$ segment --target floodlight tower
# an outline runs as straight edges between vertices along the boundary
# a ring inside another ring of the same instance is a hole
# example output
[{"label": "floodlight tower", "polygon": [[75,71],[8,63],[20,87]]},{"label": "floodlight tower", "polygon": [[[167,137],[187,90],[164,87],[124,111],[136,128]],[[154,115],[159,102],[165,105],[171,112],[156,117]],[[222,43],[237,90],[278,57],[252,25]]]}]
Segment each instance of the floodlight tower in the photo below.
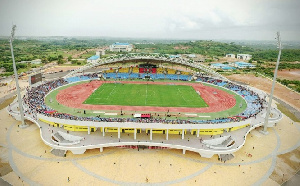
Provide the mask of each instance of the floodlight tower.
[{"label": "floodlight tower", "polygon": [[270,93],[268,105],[266,114],[264,124],[264,128],[262,132],[266,134],[268,133],[267,130],[268,121],[270,113],[271,106],[273,97],[274,90],[276,81],[278,68],[281,54],[281,50],[282,48],[281,43],[280,32],[277,32],[277,47],[279,50],[276,66],[274,74],[272,86],[271,93]]},{"label": "floodlight tower", "polygon": [[24,119],[24,114],[22,102],[20,91],[18,80],[18,76],[16,66],[13,50],[12,42],[13,42],[16,26],[17,25],[13,25],[12,28],[10,40],[9,39],[10,43],[11,53],[13,62],[13,66],[15,78],[16,84],[17,94],[19,106],[20,112],[21,121],[21,125],[19,125],[20,128],[24,128],[28,126],[29,125],[25,124]]}]

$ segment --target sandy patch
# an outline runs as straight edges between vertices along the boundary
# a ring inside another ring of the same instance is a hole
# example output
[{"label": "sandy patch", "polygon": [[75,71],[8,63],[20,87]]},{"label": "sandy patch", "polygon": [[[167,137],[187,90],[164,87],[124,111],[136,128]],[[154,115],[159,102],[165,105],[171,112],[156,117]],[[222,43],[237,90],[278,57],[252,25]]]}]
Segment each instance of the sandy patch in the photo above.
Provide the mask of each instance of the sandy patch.
[{"label": "sandy patch", "polygon": [[[254,75],[250,74],[242,74],[244,75],[238,74],[234,74],[226,77],[231,80],[243,82],[249,84],[249,85],[264,91],[267,93],[270,93],[271,91],[272,82],[269,80],[265,78],[259,77],[255,77]],[[295,92],[291,91],[283,86],[277,83],[275,86],[275,88],[274,95],[278,98],[286,102],[291,105],[295,108],[299,110],[300,106],[300,94]]]},{"label": "sandy patch", "polygon": [[300,81],[300,69],[293,69],[289,70],[279,70],[277,76],[278,74],[278,78],[283,79],[293,80],[297,80]]}]

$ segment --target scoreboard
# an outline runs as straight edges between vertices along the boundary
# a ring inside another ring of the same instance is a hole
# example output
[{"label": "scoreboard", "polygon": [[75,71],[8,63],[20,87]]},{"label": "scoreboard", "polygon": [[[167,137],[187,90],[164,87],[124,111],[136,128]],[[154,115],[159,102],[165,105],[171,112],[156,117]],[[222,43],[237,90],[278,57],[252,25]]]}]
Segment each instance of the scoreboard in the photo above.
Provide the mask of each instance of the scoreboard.
[{"label": "scoreboard", "polygon": [[33,75],[29,77],[29,85],[32,85],[38,82],[42,81],[42,74],[40,73]]}]

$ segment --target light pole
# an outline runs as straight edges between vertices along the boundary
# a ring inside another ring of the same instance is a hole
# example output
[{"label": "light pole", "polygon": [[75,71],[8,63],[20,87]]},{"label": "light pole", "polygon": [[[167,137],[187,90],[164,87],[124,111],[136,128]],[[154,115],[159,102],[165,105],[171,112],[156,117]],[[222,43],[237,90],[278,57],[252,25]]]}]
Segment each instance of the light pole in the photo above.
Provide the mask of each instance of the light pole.
[{"label": "light pole", "polygon": [[18,76],[16,66],[13,50],[12,42],[13,42],[16,26],[17,25],[13,25],[12,28],[10,40],[10,44],[11,52],[13,62],[14,76],[15,74],[16,87],[18,100],[20,112],[21,123],[22,124],[18,126],[21,128],[25,128],[29,125],[25,124],[24,118],[24,114],[22,102],[20,91],[18,80]]},{"label": "light pole", "polygon": [[262,132],[262,133],[267,134],[268,134],[267,129],[268,121],[270,113],[271,106],[272,102],[273,96],[276,80],[278,68],[281,54],[281,43],[280,32],[277,32],[277,42],[279,43],[277,43],[279,50],[276,66],[274,74],[272,86],[271,93],[270,93],[268,105],[266,114],[264,124],[264,128]]}]

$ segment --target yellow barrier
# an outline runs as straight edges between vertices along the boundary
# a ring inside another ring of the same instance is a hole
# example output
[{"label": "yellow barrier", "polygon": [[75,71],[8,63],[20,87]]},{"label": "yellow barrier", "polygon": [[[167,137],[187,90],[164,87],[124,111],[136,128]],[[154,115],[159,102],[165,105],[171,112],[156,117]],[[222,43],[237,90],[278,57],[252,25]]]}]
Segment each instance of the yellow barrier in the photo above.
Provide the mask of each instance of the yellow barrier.
[{"label": "yellow barrier", "polygon": [[[221,134],[223,133],[223,129],[200,129],[199,132],[200,135],[216,135]],[[192,135],[196,135],[197,133],[197,129],[192,129],[191,132]]]},{"label": "yellow barrier", "polygon": [[[58,126],[63,125],[64,129],[70,131],[88,131],[88,127],[86,126],[69,125],[58,123],[57,123],[50,121],[45,120],[40,118],[41,121],[54,126],[56,127],[60,127]],[[90,127],[90,131],[92,132],[96,131],[96,127]]]},{"label": "yellow barrier", "polygon": [[[65,130],[74,131],[88,131],[88,127],[87,126],[83,126],[69,125],[63,125]],[[96,128],[94,127],[90,127],[90,131],[92,132],[96,131]]]},{"label": "yellow barrier", "polygon": [[250,126],[250,124],[245,124],[247,125],[244,125],[236,127],[232,127],[230,131],[234,131],[242,128]]},{"label": "yellow barrier", "polygon": [[[152,129],[152,133],[163,134],[167,133],[166,132],[166,129]],[[146,129],[146,133],[150,134],[150,129]]]},{"label": "yellow barrier", "polygon": [[[182,129],[169,129],[169,132],[167,133],[172,134],[182,134]],[[184,134],[186,134],[186,128],[184,131]]]},{"label": "yellow barrier", "polygon": [[[124,133],[134,133],[134,128],[121,128],[121,132]],[[139,128],[137,128],[136,131],[137,133],[141,133],[141,129]]]}]

